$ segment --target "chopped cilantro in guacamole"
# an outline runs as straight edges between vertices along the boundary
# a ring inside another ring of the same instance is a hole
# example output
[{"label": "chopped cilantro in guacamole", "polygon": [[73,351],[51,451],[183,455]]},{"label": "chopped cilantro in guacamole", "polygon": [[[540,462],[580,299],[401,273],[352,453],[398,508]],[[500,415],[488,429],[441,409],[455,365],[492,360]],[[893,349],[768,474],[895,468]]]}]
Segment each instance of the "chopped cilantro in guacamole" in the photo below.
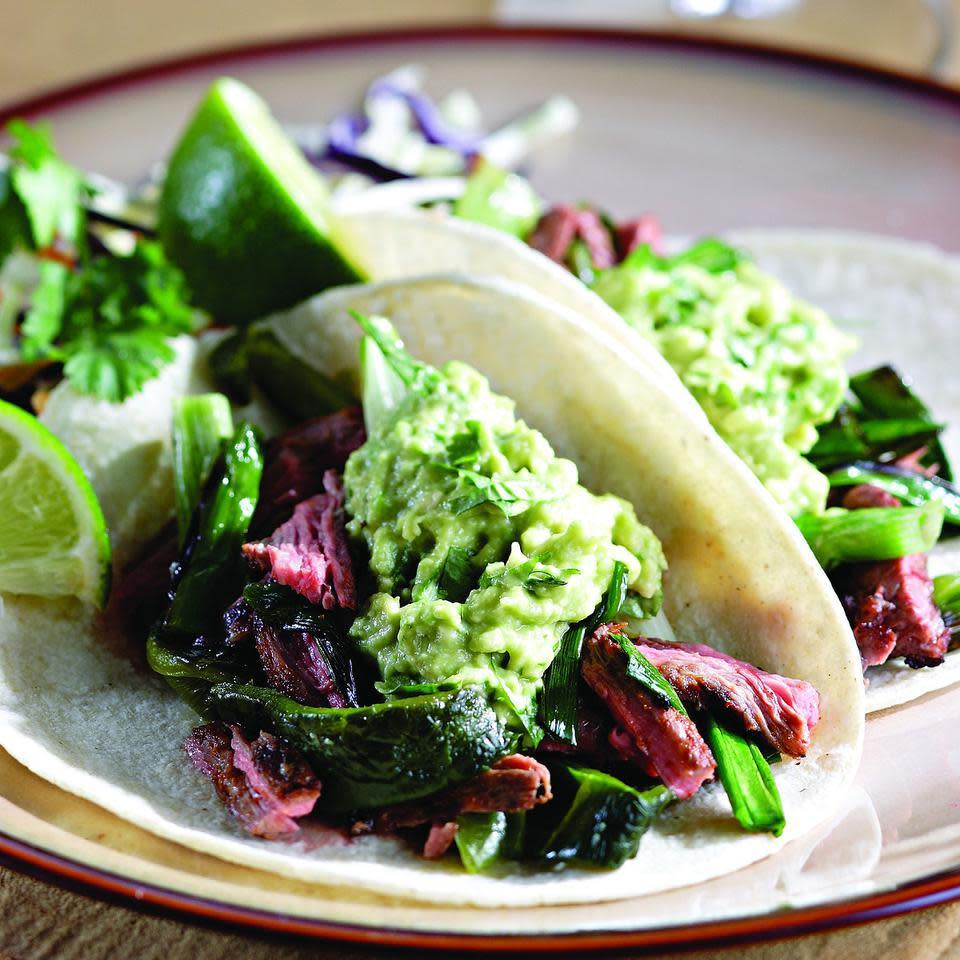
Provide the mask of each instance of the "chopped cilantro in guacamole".
[{"label": "chopped cilantro in guacamole", "polygon": [[641,247],[620,266],[600,273],[593,288],[662,353],[704,410],[712,425],[792,516],[824,509],[828,490],[827,480],[803,456],[817,440],[816,426],[831,420],[848,387],[843,362],[854,343],[834,326],[825,312],[792,296],[782,284],[742,257],[703,266],[696,257],[657,258]]},{"label": "chopped cilantro in guacamole", "polygon": [[665,561],[659,541],[637,518],[632,506],[613,495],[597,496],[579,485],[576,465],[555,455],[546,438],[515,417],[513,402],[492,392],[487,381],[471,367],[453,361],[420,382],[350,458],[344,471],[349,533],[368,550],[376,590],[350,632],[362,650],[377,660],[385,691],[401,685],[450,681],[481,685],[509,726],[529,729],[542,676],[552,660],[567,626],[588,616],[599,603],[618,559],[627,567],[629,588],[644,599],[658,597]]}]

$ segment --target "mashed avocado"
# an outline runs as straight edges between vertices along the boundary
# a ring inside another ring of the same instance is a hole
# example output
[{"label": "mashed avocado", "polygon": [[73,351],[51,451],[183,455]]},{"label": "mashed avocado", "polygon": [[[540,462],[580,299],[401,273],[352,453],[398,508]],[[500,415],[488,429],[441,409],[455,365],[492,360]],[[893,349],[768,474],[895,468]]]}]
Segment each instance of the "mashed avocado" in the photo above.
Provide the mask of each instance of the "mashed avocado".
[{"label": "mashed avocado", "polygon": [[718,242],[706,241],[698,248],[711,256],[656,257],[643,247],[618,267],[600,273],[593,288],[633,326],[653,342],[703,408],[712,425],[792,516],[824,509],[828,491],[827,480],[803,456],[817,440],[816,425],[831,420],[848,387],[843,361],[854,345],[821,310],[792,296],[781,283]]},{"label": "mashed avocado", "polygon": [[362,650],[377,660],[385,694],[400,685],[449,681],[480,685],[487,690],[500,715],[515,729],[527,728],[536,710],[535,696],[567,626],[590,615],[609,586],[615,561],[625,563],[633,595],[655,604],[665,563],[659,540],[637,518],[631,505],[612,495],[596,496],[579,485],[576,465],[555,455],[546,438],[515,417],[513,401],[492,392],[486,380],[470,367],[453,361],[420,383],[348,461],[344,475],[349,534],[367,548],[376,590],[350,632]]}]

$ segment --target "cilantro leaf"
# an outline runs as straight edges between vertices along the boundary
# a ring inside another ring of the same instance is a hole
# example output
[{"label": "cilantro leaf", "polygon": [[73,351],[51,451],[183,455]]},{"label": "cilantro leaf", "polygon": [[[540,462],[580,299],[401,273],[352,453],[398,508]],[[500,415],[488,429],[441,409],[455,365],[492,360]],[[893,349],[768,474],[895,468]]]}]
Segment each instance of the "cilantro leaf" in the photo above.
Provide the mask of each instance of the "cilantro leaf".
[{"label": "cilantro leaf", "polygon": [[35,247],[42,248],[50,246],[58,236],[75,248],[82,247],[86,218],[83,203],[91,191],[82,174],[59,157],[48,126],[40,124],[31,125],[21,119],[14,119],[8,126],[8,131],[15,141],[9,155],[14,162],[10,174],[10,181],[25,210],[30,226]]},{"label": "cilantro leaf", "polygon": [[415,389],[424,389],[434,385],[438,377],[437,371],[429,365],[414,358],[404,347],[403,342],[392,325],[384,316],[367,316],[355,310],[350,310],[350,314],[354,318],[366,335],[375,342],[387,363],[399,379],[408,387]]},{"label": "cilantro leaf", "polygon": [[67,347],[64,374],[78,391],[112,402],[119,402],[140,391],[145,383],[157,376],[161,369],[174,359],[175,352],[162,331],[148,329],[114,332],[87,330]]},{"label": "cilantro leaf", "polygon": [[181,272],[166,262],[158,244],[141,239],[129,257],[98,256],[72,271],[56,261],[41,262],[41,281],[22,329],[21,352],[29,359],[48,358],[65,361],[64,374],[78,391],[117,403],[136,393],[176,356],[167,338],[194,330],[194,318]]},{"label": "cilantro leaf", "polygon": [[497,508],[507,517],[517,516],[537,503],[557,500],[559,495],[536,477],[497,478],[487,476],[469,468],[444,466],[457,472],[466,491],[452,500],[449,506],[457,516],[487,503]]},{"label": "cilantro leaf", "polygon": [[569,582],[568,578],[579,573],[577,568],[550,569],[546,564],[549,560],[548,555],[538,555],[513,566],[506,566],[493,573],[485,572],[480,579],[479,587],[483,588],[498,584],[520,585],[530,592],[534,592],[541,587],[564,586]]},{"label": "cilantro leaf", "polygon": [[31,230],[24,207],[10,181],[10,171],[0,169],[0,264],[18,246],[29,247],[32,241]]},{"label": "cilantro leaf", "polygon": [[39,266],[39,282],[31,298],[31,304],[21,328],[21,352],[26,360],[31,361],[47,357],[61,359],[53,345],[61,330],[65,307],[66,292],[70,276],[70,269],[58,261],[43,260]]},{"label": "cilantro leaf", "polygon": [[438,599],[459,600],[464,599],[469,591],[470,585],[474,576],[473,559],[472,553],[464,548],[455,546],[448,549],[437,579]]},{"label": "cilantro leaf", "polygon": [[469,420],[465,422],[466,430],[453,436],[446,445],[447,461],[451,466],[459,468],[472,468],[478,465],[482,453],[481,426],[477,420]]},{"label": "cilantro leaf", "polygon": [[747,259],[745,255],[717,238],[707,237],[696,242],[685,250],[672,256],[661,256],[655,253],[649,244],[641,244],[630,253],[622,264],[629,269],[649,267],[659,270],[666,271],[681,265],[695,265],[710,273],[721,273],[734,269],[742,262]]}]

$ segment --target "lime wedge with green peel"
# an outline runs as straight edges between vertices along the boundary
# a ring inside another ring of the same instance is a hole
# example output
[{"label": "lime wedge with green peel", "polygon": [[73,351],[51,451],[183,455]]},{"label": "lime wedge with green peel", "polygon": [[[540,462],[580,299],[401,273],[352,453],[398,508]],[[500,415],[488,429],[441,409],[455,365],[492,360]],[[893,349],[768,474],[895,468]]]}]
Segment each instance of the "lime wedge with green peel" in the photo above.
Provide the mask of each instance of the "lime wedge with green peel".
[{"label": "lime wedge with green peel", "polygon": [[73,596],[102,607],[109,589],[111,548],[105,520],[94,490],[71,454],[56,436],[31,415],[6,402],[0,401],[0,591],[49,597]]},{"label": "lime wedge with green peel", "polygon": [[227,77],[213,83],[188,125],[170,159],[159,206],[158,231],[167,254],[185,273],[197,304],[221,321],[242,324],[290,306],[328,287],[355,282],[363,278],[330,236],[326,186],[269,112],[263,101],[245,85]]}]

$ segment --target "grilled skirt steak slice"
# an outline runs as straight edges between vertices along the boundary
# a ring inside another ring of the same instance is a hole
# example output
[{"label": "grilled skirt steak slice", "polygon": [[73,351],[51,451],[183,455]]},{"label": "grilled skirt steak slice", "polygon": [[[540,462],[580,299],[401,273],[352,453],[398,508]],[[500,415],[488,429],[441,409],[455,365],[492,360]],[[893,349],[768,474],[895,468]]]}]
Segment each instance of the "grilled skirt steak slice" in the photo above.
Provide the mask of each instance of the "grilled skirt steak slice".
[{"label": "grilled skirt steak slice", "polygon": [[803,681],[768,673],[702,644],[673,644],[658,640],[641,638],[635,641],[637,647],[674,688],[686,708],[693,713],[704,711],[722,714],[734,719],[736,727],[761,738],[771,747],[781,753],[796,757],[804,756],[809,746],[811,733],[819,719],[819,695],[811,685]]},{"label": "grilled skirt steak slice", "polygon": [[258,506],[251,524],[251,530],[256,538],[265,536],[290,517],[295,505],[319,493],[324,489],[323,479],[327,469],[342,471],[350,454],[364,443],[365,435],[362,413],[360,407],[351,407],[330,415],[305,421],[269,441],[266,450],[266,460]]},{"label": "grilled skirt steak slice", "polygon": [[704,782],[712,778],[716,764],[710,751],[691,718],[678,710],[655,701],[643,685],[627,675],[627,655],[613,635],[615,625],[604,625],[592,634],[585,643],[581,667],[583,679],[604,702],[616,722],[629,736],[637,753],[647,758],[647,768],[653,770],[678,799],[684,799],[695,793]]},{"label": "grilled skirt steak slice", "polygon": [[897,498],[880,488],[869,484],[861,484],[848,489],[842,498],[841,505],[844,509],[883,508],[897,507],[901,505]]},{"label": "grilled skirt steak slice", "polygon": [[516,753],[501,759],[488,770],[460,785],[430,797],[385,808],[374,815],[374,829],[380,833],[391,833],[398,829],[414,827],[427,823],[441,823],[455,820],[459,814],[500,812],[515,813],[530,809],[551,799],[552,795],[549,770],[535,759]]},{"label": "grilled skirt steak slice", "polygon": [[[942,662],[949,646],[950,634],[932,598],[933,585],[927,571],[926,555],[916,554],[885,562],[841,565],[830,577],[845,609],[859,647],[863,669],[882,664],[891,657],[904,657],[910,667],[938,666]],[[900,506],[899,500],[879,488],[866,484],[851,488],[841,503],[847,509]],[[935,469],[925,468],[917,462],[927,452],[925,447],[897,461],[897,464],[925,475],[934,473]]]},{"label": "grilled skirt steak slice", "polygon": [[[341,708],[358,706],[357,689],[350,657],[337,657],[337,652],[331,648],[326,637],[317,637],[308,631],[275,627],[266,624],[253,614],[255,647],[270,685],[286,695],[306,705]],[[339,671],[333,666],[339,664]]]},{"label": "grilled skirt steak slice", "polygon": [[242,545],[244,556],[274,580],[294,590],[312,603],[319,604],[327,610],[337,608],[356,609],[357,595],[345,529],[344,510],[344,492],[340,476],[333,470],[327,470],[323,477],[324,492],[297,504],[290,519],[279,526],[269,539]]},{"label": "grilled skirt steak slice", "polygon": [[296,819],[310,814],[320,794],[321,784],[304,758],[284,741],[264,731],[252,742],[246,739],[238,727],[216,722],[197,727],[185,740],[184,748],[193,765],[211,781],[218,796],[237,821],[251,834],[268,839],[296,833],[299,829]]},{"label": "grilled skirt steak slice", "polygon": [[922,553],[880,563],[843,565],[834,573],[833,580],[848,615],[859,647],[864,668],[885,662],[888,657],[903,656],[910,667],[936,666],[942,662],[949,646],[950,634],[932,598],[933,585],[928,573],[926,557]]}]

